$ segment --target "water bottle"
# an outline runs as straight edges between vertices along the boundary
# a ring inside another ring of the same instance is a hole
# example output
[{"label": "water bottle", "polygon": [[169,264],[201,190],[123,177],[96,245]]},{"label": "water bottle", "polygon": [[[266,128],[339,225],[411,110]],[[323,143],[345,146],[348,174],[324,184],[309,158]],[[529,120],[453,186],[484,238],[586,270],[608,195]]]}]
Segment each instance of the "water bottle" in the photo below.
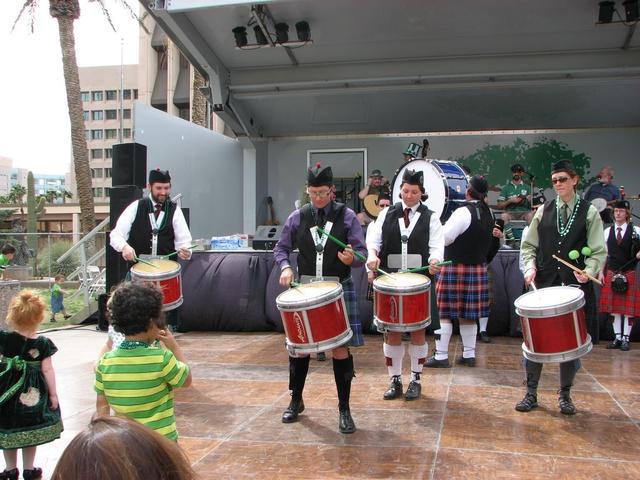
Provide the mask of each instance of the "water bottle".
[{"label": "water bottle", "polygon": [[621,199],[624,200],[625,198],[625,191],[624,186],[620,186],[620,191]]}]

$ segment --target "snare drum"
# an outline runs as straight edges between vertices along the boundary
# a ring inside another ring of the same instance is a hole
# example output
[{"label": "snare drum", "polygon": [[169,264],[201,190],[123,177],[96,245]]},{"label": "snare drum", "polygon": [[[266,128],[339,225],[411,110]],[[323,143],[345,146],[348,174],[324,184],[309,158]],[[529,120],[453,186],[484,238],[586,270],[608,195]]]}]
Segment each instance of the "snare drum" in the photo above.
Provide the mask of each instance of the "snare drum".
[{"label": "snare drum", "polygon": [[181,268],[180,264],[174,261],[163,259],[151,259],[146,261],[153,265],[140,262],[136,263],[131,269],[131,275],[132,279],[156,284],[161,288],[163,295],[163,311],[172,310],[180,306],[183,302],[181,276],[180,274]]},{"label": "snare drum", "polygon": [[286,346],[292,356],[327,351],[343,345],[349,341],[353,334],[349,323],[342,287],[339,282],[322,281],[302,285],[288,290],[280,294],[276,299],[276,303],[281,315],[286,337]]},{"label": "snare drum", "polygon": [[449,218],[453,211],[465,202],[465,194],[468,184],[467,176],[464,171],[457,163],[452,161],[416,159],[406,163],[396,172],[392,184],[392,203],[399,201],[403,174],[406,169],[424,172],[424,188],[428,197],[423,203],[444,221]]},{"label": "snare drum", "polygon": [[400,332],[420,330],[429,326],[431,321],[430,314],[430,288],[431,282],[428,277],[415,273],[405,272],[403,273],[394,273],[376,278],[373,283],[374,299],[374,322],[379,332],[393,331]]},{"label": "snare drum", "polygon": [[554,286],[525,293],[515,300],[516,313],[520,314],[524,341],[522,347],[525,358],[539,363],[566,362],[582,357],[592,349],[592,341],[590,336],[587,332],[584,308],[584,292],[579,288],[567,286]]}]

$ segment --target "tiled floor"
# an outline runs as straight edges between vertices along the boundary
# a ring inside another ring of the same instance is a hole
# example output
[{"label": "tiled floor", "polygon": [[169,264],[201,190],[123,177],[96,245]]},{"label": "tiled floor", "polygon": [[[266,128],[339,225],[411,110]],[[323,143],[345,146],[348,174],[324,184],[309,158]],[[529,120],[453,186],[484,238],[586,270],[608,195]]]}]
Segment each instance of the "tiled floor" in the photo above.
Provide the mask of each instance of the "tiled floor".
[{"label": "tiled floor", "polygon": [[[274,333],[234,334],[212,333],[183,334],[179,339],[194,371],[194,386],[178,392],[176,409],[182,444],[203,479],[260,479],[479,478],[589,478],[640,479],[640,345],[634,344],[630,352],[611,351],[598,344],[584,359],[572,395],[580,413],[571,418],[560,414],[557,405],[558,367],[552,364],[545,367],[539,394],[539,408],[527,414],[515,412],[514,405],[523,395],[520,340],[497,337],[492,344],[478,344],[477,368],[424,369],[422,399],[414,402],[381,400],[388,383],[380,336],[366,336],[366,346],[353,351],[357,373],[352,389],[352,414],[359,430],[350,436],[337,432],[337,403],[331,361],[312,361],[304,397],[306,409],[297,424],[281,424],[280,415],[288,403],[288,365],[282,335]],[[104,339],[103,335],[87,331],[72,331],[50,335],[62,351],[56,356],[56,367],[66,430],[60,440],[39,449],[38,462],[50,473],[62,449],[88,420],[93,411],[92,370],[93,356]],[[459,337],[453,337],[449,358],[460,355]],[[404,372],[410,365],[406,356]]]}]

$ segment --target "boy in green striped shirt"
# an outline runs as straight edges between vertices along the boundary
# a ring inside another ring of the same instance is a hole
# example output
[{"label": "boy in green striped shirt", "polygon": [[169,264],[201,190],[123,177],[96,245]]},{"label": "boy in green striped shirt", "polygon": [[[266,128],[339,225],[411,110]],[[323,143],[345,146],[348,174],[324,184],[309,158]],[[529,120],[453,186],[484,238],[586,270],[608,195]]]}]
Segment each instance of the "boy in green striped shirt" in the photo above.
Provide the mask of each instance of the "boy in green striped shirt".
[{"label": "boy in green striped shirt", "polygon": [[[129,417],[153,429],[171,440],[176,441],[178,437],[174,412],[174,388],[187,387],[192,383],[191,373],[181,350],[171,333],[161,322],[162,314],[162,292],[152,284],[131,282],[120,284],[112,294],[108,304],[112,324],[115,330],[125,334],[125,339],[116,350],[105,353],[99,362],[96,370],[95,389],[97,393],[96,415],[109,415],[111,407],[117,415]],[[157,346],[156,340],[162,341],[166,349]]]}]

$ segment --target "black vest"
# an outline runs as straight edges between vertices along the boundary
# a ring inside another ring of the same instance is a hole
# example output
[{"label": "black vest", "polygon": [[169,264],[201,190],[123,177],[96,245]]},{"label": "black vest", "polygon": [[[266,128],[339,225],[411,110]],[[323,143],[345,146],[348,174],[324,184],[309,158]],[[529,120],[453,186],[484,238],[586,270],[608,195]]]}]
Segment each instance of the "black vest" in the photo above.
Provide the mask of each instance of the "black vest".
[{"label": "black vest", "polygon": [[[403,210],[402,203],[398,202],[388,209],[382,228],[382,246],[379,254],[380,262],[380,268],[388,271],[388,254],[401,254],[402,251],[400,227],[397,219],[403,218]],[[408,254],[420,254],[422,258],[421,265],[427,265],[429,257],[430,220],[433,212],[427,208],[424,204],[419,204],[417,211],[421,214],[408,240]]]},{"label": "black vest", "polygon": [[[144,254],[151,254],[152,250],[152,230],[149,215],[154,210],[151,202],[148,197],[138,201],[138,206],[135,218],[132,224],[128,240],[128,244],[135,250],[137,255]],[[158,238],[157,255],[165,255],[175,251],[173,223],[173,219],[176,208],[176,204],[170,201],[166,201],[163,210],[165,213],[165,219],[162,227],[158,234]],[[168,202],[168,210],[166,207]]]},{"label": "black vest", "polygon": [[617,229],[616,231],[617,225],[614,223],[611,227],[610,233],[607,242],[608,255],[607,264],[607,269],[615,272],[619,270],[623,267],[622,271],[624,272],[635,269],[638,261],[632,251],[633,224],[629,223],[627,226],[624,236],[622,238],[622,242],[619,246],[616,239]]},{"label": "black vest", "polygon": [[[297,261],[299,274],[315,276],[316,272],[316,249],[315,242],[309,229],[316,225],[316,221],[312,204],[306,204],[300,210],[300,223],[294,239],[294,248],[298,247],[299,253]],[[337,253],[342,250],[336,243],[328,239],[325,245],[323,255],[323,276],[337,276],[342,280],[349,278],[351,271],[350,266],[344,264],[337,258]],[[325,219],[333,223],[330,234],[347,245],[348,241],[348,231],[344,222],[346,208],[344,204],[331,201],[329,212]]]},{"label": "black vest", "polygon": [[488,208],[480,208],[478,201],[465,206],[469,211],[471,215],[471,222],[467,230],[457,237],[453,243],[445,247],[445,258],[456,264],[474,265],[486,263],[489,252],[492,245],[492,233],[494,222],[492,215]]},{"label": "black vest", "polygon": [[[557,222],[556,199],[544,203],[542,219],[538,227],[539,244],[536,257],[536,284],[539,288],[563,284],[576,284],[577,281],[571,269],[552,258],[553,254],[569,262],[569,251],[574,250],[580,252],[583,247],[587,246],[587,227],[586,222],[587,214],[590,204],[582,199],[578,205],[576,214],[569,232],[563,237],[558,233]],[[584,256],[580,255],[577,260],[571,260],[571,263],[584,270],[585,265]]]}]

